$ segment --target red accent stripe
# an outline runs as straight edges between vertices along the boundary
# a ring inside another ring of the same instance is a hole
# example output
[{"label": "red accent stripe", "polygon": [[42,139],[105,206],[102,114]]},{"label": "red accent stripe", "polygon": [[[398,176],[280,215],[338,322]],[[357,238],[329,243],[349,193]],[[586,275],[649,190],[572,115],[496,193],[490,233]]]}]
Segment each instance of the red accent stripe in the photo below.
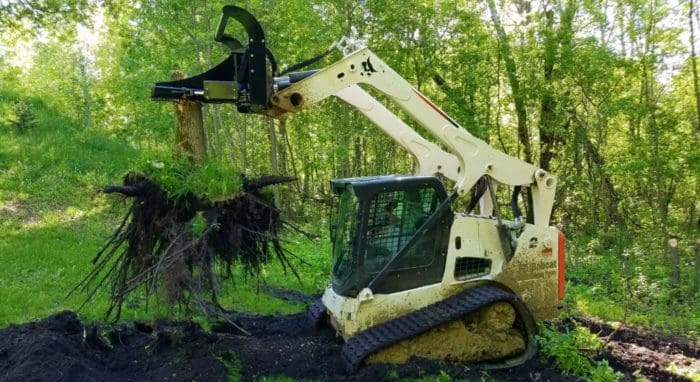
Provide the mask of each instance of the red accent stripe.
[{"label": "red accent stripe", "polygon": [[565,253],[565,249],[566,239],[564,234],[559,230],[558,239],[558,297],[561,301],[565,296],[565,289],[566,285],[565,274],[565,260],[566,258]]},{"label": "red accent stripe", "polygon": [[418,95],[423,101],[455,127],[459,127],[460,126],[445,113],[435,105],[428,99],[418,91],[416,89],[412,89],[416,95]]}]

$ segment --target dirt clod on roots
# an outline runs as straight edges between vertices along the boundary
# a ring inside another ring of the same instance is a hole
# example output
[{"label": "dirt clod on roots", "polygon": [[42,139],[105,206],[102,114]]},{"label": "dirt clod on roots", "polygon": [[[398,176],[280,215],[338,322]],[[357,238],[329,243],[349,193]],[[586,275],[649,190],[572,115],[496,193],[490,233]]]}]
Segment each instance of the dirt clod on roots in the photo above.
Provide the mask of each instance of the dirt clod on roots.
[{"label": "dirt clod on roots", "polygon": [[261,198],[261,189],[266,186],[292,181],[290,177],[268,176],[244,182],[242,191],[229,198],[209,200],[190,193],[172,196],[147,176],[130,172],[125,178],[122,186],[106,186],[104,193],[119,193],[131,199],[131,205],[121,223],[107,243],[93,259],[94,269],[74,288],[88,294],[86,302],[106,283],[111,289],[111,304],[105,315],[118,319],[123,305],[130,293],[141,287],[145,287],[147,298],[161,297],[168,303],[190,307],[193,302],[203,309],[213,306],[223,310],[218,301],[217,292],[222,282],[233,279],[233,267],[240,266],[249,276],[258,274],[262,266],[276,256],[285,268],[295,273],[288,260],[289,253],[280,244],[278,232],[281,227],[280,211]]}]

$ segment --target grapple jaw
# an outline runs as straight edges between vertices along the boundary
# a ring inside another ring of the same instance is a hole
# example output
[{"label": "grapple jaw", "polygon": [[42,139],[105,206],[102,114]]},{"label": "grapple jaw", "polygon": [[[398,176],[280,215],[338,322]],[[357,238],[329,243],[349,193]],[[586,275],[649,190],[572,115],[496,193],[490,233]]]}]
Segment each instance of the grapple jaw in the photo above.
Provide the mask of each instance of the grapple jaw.
[{"label": "grapple jaw", "polygon": [[[249,12],[242,8],[230,5],[223,7],[222,16],[216,32],[215,41],[220,42],[230,49],[231,53],[224,61],[205,72],[195,76],[180,80],[156,83],[152,90],[151,99],[163,101],[185,99],[199,101],[205,103],[231,103],[236,104],[238,111],[243,113],[260,112],[267,107],[272,90],[272,80],[276,67],[276,63],[271,53],[267,50],[264,32],[259,22]],[[242,24],[248,36],[245,45],[233,37],[224,33],[230,17]]]}]

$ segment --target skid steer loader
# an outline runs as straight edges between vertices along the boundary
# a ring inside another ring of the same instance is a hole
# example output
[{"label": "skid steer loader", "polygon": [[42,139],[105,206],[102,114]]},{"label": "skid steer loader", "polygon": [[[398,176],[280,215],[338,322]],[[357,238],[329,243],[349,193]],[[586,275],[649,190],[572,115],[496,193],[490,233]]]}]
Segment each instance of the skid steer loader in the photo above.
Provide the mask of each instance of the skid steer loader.
[{"label": "skid steer loader", "polygon": [[[187,79],[155,84],[151,97],[156,100],[192,99],[207,103],[233,103],[241,113],[258,113],[278,118],[301,111],[334,95],[356,109],[410,153],[416,162],[414,174],[369,176],[331,180],[330,185],[338,201],[332,219],[331,237],[333,244],[330,283],[321,299],[309,309],[315,320],[328,321],[345,341],[342,356],[350,370],[365,362],[406,362],[411,356],[483,363],[497,368],[522,363],[535,353],[536,320],[555,318],[561,308],[565,284],[565,236],[549,224],[557,181],[551,173],[495,149],[472,135],[423,95],[356,38],[345,37],[333,45],[344,55],[339,61],[317,70],[278,73],[277,62],[267,47],[262,25],[247,11],[235,6],[225,6],[214,38],[231,49],[229,57],[205,73]],[[438,144],[428,141],[359,85],[373,87],[429,133]],[[518,204],[519,195],[526,187],[532,197],[532,222],[525,222]],[[247,34],[242,42],[224,32],[231,18],[241,23]],[[495,187],[508,188],[511,208],[500,208]],[[452,210],[456,200],[472,197],[466,210]],[[500,214],[510,209],[509,220]],[[478,201],[479,213],[474,213]]]}]

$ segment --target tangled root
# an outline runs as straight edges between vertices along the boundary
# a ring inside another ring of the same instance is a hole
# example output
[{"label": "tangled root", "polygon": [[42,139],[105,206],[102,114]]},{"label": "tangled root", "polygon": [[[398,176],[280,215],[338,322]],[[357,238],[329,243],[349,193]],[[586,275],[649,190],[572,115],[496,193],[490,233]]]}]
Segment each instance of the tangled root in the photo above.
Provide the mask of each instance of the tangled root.
[{"label": "tangled root", "polygon": [[[105,316],[118,319],[127,297],[141,286],[145,287],[147,302],[161,291],[166,302],[170,304],[178,303],[188,308],[193,299],[201,307],[213,305],[222,310],[216,295],[222,282],[233,279],[233,267],[240,266],[248,275],[258,275],[262,266],[275,256],[285,269],[289,268],[298,277],[287,256],[291,254],[281,246],[278,234],[282,224],[279,210],[262,199],[260,192],[263,187],[295,180],[288,177],[268,176],[244,182],[242,191],[231,197],[214,201],[200,198],[191,193],[172,197],[155,182],[143,174],[130,173],[124,178],[123,186],[108,186],[103,189],[107,193],[119,193],[131,199],[131,205],[121,223],[107,243],[94,257],[92,271],[73,289],[88,293],[86,304],[103,285],[108,284],[111,291],[111,301]],[[201,299],[206,294],[208,301]]]}]

